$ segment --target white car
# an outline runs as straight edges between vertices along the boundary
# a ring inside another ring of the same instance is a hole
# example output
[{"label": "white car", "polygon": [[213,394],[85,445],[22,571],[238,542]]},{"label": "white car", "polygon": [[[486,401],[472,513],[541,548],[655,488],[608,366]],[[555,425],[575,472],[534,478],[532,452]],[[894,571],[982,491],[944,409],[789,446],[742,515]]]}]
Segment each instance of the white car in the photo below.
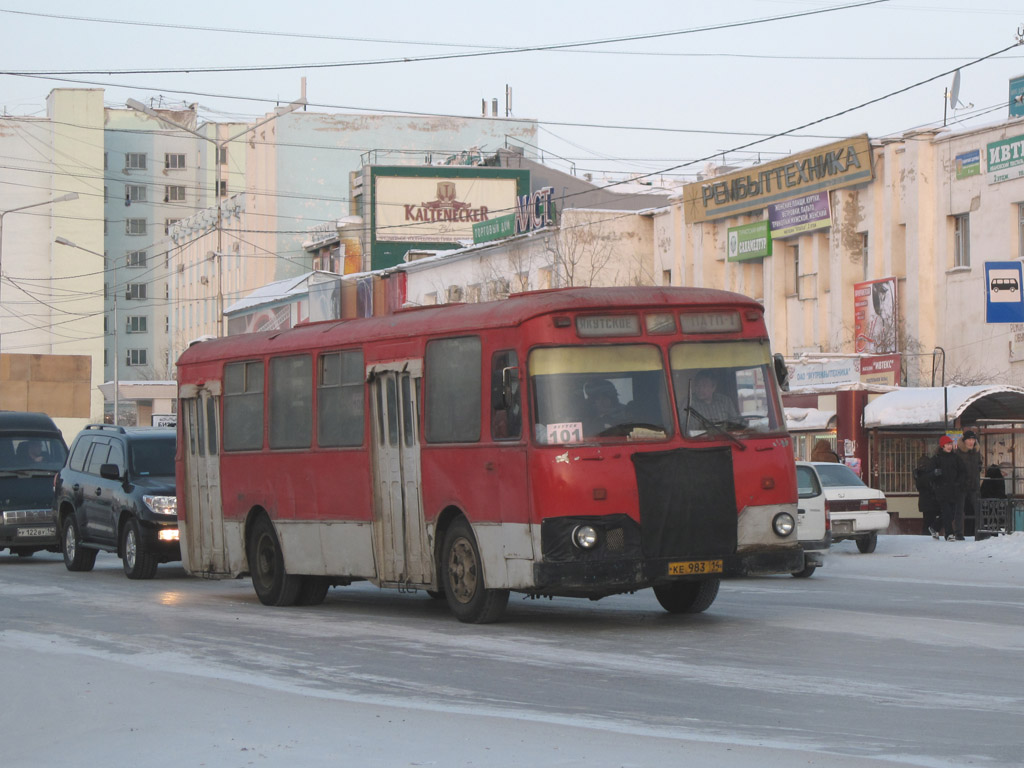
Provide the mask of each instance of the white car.
[{"label": "white car", "polygon": [[868,487],[850,468],[842,464],[827,462],[797,462],[799,497],[799,506],[806,509],[808,515],[821,506],[830,520],[832,542],[855,539],[859,552],[870,553],[876,549],[878,532],[888,530],[889,516],[885,494],[879,490]]},{"label": "white car", "polygon": [[798,509],[797,524],[798,539],[804,551],[804,570],[793,573],[794,577],[805,578],[811,576],[818,567],[824,565],[824,556],[828,551],[832,542],[831,527],[821,484],[817,474],[809,464],[797,462]]}]

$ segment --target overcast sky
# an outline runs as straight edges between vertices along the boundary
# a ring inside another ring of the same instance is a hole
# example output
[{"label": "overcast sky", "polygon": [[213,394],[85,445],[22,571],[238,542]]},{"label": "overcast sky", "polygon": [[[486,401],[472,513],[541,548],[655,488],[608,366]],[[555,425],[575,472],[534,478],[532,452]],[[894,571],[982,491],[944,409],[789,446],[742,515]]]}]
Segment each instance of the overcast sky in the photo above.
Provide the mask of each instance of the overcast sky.
[{"label": "overcast sky", "polygon": [[[77,0],[0,0],[0,112],[11,115],[43,115],[47,93],[54,87],[103,87],[108,106],[123,107],[127,98],[166,103],[198,102],[203,119],[251,118],[300,95],[300,79],[305,75],[310,109],[326,112],[391,111],[480,116],[482,100],[496,99],[504,116],[506,85],[512,89],[512,116],[540,121],[539,143],[552,165],[599,173],[652,172],[692,178],[710,158],[738,165],[770,159],[863,132],[877,138],[924,126],[941,126],[952,71],[961,66],[960,109],[946,111],[948,124],[963,130],[1007,119],[1008,79],[1024,74],[1024,45],[1011,49],[1024,31],[1024,7],[1019,0],[849,0],[741,0],[707,3],[690,1],[520,0],[505,3],[458,0],[443,2],[301,0],[239,4],[186,0],[165,4],[112,1],[85,5]],[[507,50],[596,41],[608,42],[555,50]],[[761,140],[808,124],[793,135]],[[238,71],[196,72],[209,67]]]}]

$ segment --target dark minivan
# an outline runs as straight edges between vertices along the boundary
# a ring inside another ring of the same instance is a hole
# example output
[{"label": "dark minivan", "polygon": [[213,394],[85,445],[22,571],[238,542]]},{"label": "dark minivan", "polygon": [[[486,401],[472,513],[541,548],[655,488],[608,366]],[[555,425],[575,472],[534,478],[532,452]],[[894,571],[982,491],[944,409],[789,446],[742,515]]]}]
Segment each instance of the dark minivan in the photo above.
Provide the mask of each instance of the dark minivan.
[{"label": "dark minivan", "polygon": [[54,483],[53,504],[61,534],[65,566],[72,571],[87,571],[93,568],[98,551],[115,552],[122,560],[125,573],[131,579],[148,579],[155,575],[158,563],[181,560],[174,472],[176,433],[173,428],[131,427],[91,423],[73,441],[66,466],[60,470]]},{"label": "dark minivan", "polygon": [[60,430],[48,415],[41,413],[0,411],[0,510],[2,517],[0,528],[0,550],[9,549],[10,553],[26,558],[41,550],[60,552],[60,541],[52,508],[54,475],[64,464],[68,451]]}]

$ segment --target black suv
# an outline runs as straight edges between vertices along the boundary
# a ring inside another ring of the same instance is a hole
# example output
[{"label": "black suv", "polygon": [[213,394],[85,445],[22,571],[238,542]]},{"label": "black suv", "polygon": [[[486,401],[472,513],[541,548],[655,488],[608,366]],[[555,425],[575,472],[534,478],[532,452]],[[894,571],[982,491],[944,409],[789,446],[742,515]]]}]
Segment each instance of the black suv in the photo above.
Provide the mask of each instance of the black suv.
[{"label": "black suv", "polygon": [[158,563],[181,560],[177,520],[174,469],[176,434],[174,429],[91,424],[79,433],[72,444],[67,462],[54,481],[54,509],[63,547],[65,566],[72,571],[92,570],[98,550],[115,552],[122,558],[125,574],[132,579],[146,579],[154,577]]},{"label": "black suv", "polygon": [[0,519],[0,551],[7,547],[12,554],[27,558],[39,550],[59,551],[59,538],[52,511],[54,474],[65,464],[67,449],[60,431],[51,418],[42,413],[0,411]]}]

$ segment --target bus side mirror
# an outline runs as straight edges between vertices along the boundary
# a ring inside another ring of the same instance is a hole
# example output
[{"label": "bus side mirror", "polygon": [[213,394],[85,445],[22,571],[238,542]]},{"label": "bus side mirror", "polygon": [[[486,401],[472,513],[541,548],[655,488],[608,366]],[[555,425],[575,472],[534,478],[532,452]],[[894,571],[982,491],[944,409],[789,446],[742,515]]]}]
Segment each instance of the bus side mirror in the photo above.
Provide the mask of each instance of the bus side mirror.
[{"label": "bus side mirror", "polygon": [[775,373],[779,386],[782,391],[789,391],[789,375],[785,360],[781,353],[775,353],[773,357],[774,363]]},{"label": "bus side mirror", "polygon": [[519,367],[505,367],[502,371],[502,392],[504,407],[506,411],[519,401]]}]

